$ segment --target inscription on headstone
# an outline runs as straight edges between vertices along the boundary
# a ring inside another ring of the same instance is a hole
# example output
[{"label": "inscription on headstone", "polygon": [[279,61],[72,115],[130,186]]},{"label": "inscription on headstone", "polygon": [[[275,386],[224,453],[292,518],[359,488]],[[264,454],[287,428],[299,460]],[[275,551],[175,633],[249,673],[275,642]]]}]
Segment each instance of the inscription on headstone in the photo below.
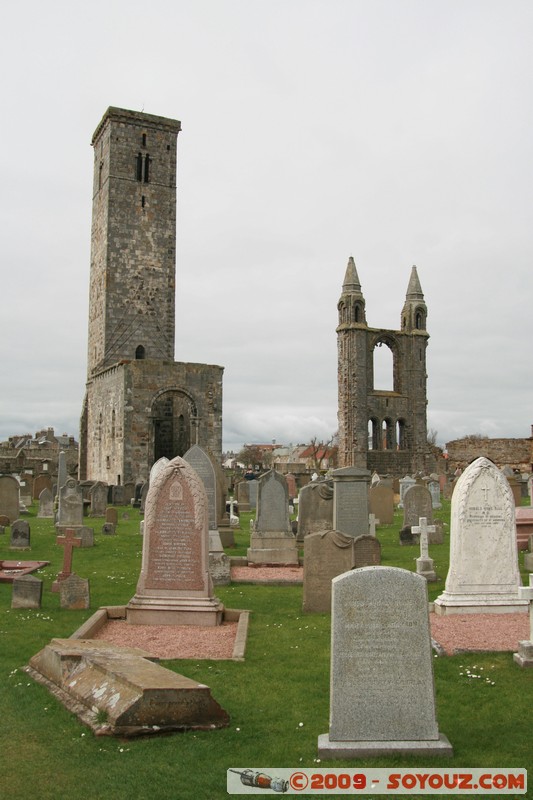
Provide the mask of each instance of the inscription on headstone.
[{"label": "inscription on headstone", "polygon": [[333,579],[330,690],[330,733],[319,737],[319,755],[323,758],[346,758],[395,753],[404,753],[453,755],[448,739],[439,733],[436,714],[426,581],[412,572],[391,567],[358,568]]},{"label": "inscription on headstone", "polygon": [[450,535],[450,564],[444,591],[434,602],[435,612],[440,614],[459,613],[507,613],[513,611],[527,611],[527,602],[518,598],[521,583],[517,551],[514,498],[507,481],[498,468],[488,459],[481,457],[470,464],[458,479],[452,499]]}]

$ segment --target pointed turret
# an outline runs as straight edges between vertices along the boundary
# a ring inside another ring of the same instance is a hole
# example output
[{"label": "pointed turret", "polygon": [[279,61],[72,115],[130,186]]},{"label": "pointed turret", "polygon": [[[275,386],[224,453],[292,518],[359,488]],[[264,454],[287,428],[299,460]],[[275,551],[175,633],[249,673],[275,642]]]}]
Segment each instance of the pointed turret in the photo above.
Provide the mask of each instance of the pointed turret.
[{"label": "pointed turret", "polygon": [[418,275],[416,266],[413,266],[411,273],[406,295],[406,299],[402,311],[402,322],[401,327],[403,331],[415,330],[426,331],[427,308]]},{"label": "pointed turret", "polygon": [[365,304],[365,300],[361,291],[361,287],[354,259],[350,256],[347,266],[343,283],[341,296],[338,303],[339,319],[339,325],[353,323],[366,326]]}]

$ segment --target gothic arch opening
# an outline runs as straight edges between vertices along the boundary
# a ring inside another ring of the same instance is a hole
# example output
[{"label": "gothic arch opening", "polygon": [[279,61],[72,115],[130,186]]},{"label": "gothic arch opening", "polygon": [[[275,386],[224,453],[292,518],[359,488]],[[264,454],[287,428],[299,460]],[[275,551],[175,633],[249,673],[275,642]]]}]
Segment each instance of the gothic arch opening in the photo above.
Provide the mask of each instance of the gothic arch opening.
[{"label": "gothic arch opening", "polygon": [[395,372],[394,357],[394,352],[389,343],[385,340],[380,340],[375,343],[372,356],[373,358],[373,390],[394,391],[394,376]]},{"label": "gothic arch opening", "polygon": [[382,448],[385,450],[393,450],[393,427],[391,419],[387,418],[382,421]]},{"label": "gothic arch opening", "polygon": [[165,456],[170,460],[177,456],[183,456],[194,443],[193,430],[197,416],[195,404],[189,395],[178,389],[170,389],[160,393],[155,399],[152,404],[153,444],[154,462]]},{"label": "gothic arch opening", "polygon": [[375,418],[370,418],[368,422],[368,450],[377,450],[379,447],[379,421]]}]

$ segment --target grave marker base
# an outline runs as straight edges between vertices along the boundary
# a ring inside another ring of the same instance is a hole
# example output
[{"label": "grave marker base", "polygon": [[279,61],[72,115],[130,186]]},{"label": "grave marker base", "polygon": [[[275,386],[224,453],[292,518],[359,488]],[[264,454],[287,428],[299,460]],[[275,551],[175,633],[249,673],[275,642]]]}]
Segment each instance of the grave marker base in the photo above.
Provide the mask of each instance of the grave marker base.
[{"label": "grave marker base", "polygon": [[376,756],[388,756],[394,754],[405,755],[428,756],[437,755],[453,757],[453,748],[447,737],[442,733],[437,740],[395,741],[331,741],[329,734],[323,734],[318,737],[318,754],[320,758],[326,759],[366,758]]}]

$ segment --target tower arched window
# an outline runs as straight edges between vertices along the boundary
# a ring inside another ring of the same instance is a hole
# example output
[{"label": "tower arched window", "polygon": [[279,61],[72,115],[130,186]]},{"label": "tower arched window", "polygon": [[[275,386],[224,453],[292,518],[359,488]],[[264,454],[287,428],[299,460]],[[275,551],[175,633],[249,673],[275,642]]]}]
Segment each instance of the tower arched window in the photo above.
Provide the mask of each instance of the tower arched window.
[{"label": "tower arched window", "polygon": [[141,360],[145,359],[145,349],[143,345],[139,345],[136,349],[135,354],[135,359],[137,360]]}]

